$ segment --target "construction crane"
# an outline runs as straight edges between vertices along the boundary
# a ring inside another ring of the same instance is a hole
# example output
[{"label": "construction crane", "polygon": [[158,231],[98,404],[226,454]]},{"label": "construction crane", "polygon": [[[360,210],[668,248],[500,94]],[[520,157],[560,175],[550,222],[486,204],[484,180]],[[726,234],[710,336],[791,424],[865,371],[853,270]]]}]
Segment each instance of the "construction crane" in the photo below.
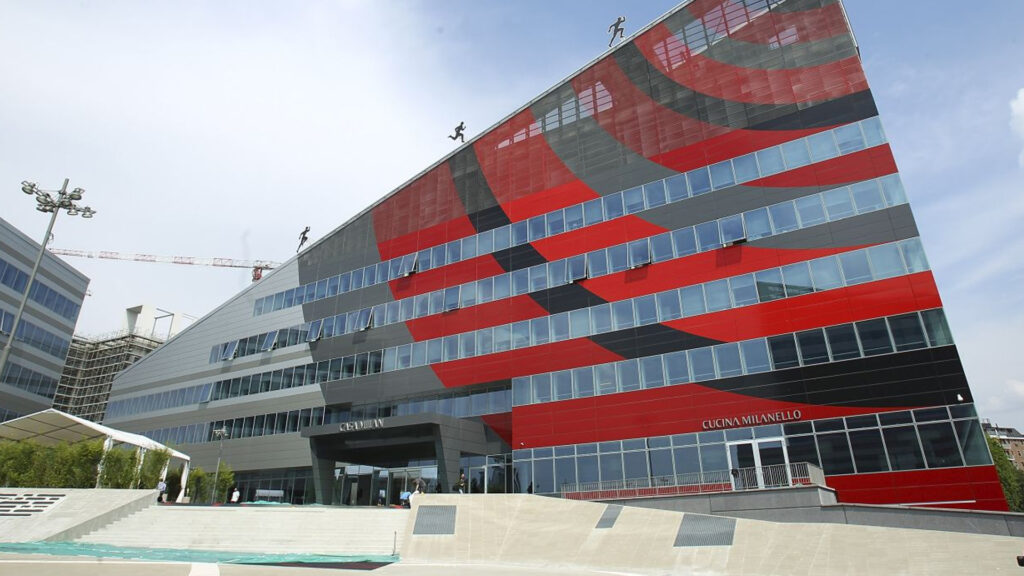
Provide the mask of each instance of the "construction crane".
[{"label": "construction crane", "polygon": [[250,268],[252,272],[252,281],[255,282],[261,279],[263,271],[279,267],[280,263],[267,260],[242,260],[226,258],[208,258],[184,256],[162,256],[147,254],[130,254],[108,251],[90,251],[70,249],[53,248],[48,250],[55,255],[99,259],[121,260],[143,262],[167,263],[191,265],[234,268]]}]

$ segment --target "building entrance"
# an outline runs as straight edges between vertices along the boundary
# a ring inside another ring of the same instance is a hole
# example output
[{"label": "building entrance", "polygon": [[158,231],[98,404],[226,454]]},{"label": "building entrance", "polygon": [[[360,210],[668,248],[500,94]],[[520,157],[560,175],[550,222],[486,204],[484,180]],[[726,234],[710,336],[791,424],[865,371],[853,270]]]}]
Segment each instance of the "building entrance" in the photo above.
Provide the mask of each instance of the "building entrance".
[{"label": "building entrance", "polygon": [[728,443],[729,462],[734,490],[765,488],[790,485],[788,459],[783,438],[771,438]]}]

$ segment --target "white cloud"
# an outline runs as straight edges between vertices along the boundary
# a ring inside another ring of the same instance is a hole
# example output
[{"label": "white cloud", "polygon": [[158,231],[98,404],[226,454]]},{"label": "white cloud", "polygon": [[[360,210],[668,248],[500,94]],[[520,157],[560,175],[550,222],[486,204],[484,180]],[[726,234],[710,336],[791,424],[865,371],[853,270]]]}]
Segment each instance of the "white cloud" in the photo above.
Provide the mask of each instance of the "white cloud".
[{"label": "white cloud", "polygon": [[[1024,87],[1017,91],[1017,97],[1009,103],[1011,111],[1010,123],[1010,127],[1020,139],[1024,140]],[[1024,149],[1022,149],[1018,159],[1020,165],[1024,168]]]}]

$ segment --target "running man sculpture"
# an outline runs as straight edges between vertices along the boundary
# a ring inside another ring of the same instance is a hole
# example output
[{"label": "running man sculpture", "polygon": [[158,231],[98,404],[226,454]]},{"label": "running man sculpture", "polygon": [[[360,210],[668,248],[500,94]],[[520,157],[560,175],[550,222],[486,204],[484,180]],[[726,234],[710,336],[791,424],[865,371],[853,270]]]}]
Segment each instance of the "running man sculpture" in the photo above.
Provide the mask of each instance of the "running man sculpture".
[{"label": "running man sculpture", "polygon": [[304,230],[300,233],[299,238],[299,244],[296,250],[296,254],[308,240],[308,232],[310,231],[310,227],[306,226]]},{"label": "running man sculpture", "polygon": [[617,33],[619,39],[624,39],[623,33],[624,33],[623,29],[621,25],[626,21],[626,18],[620,15],[612,25],[610,25],[608,30],[612,35],[610,40],[608,46],[611,47],[614,41]]},{"label": "running man sculpture", "polygon": [[457,139],[464,143],[464,137],[463,133],[465,129],[464,122],[460,122],[460,124],[454,128],[454,135],[449,135],[448,137],[453,140],[453,141]]}]

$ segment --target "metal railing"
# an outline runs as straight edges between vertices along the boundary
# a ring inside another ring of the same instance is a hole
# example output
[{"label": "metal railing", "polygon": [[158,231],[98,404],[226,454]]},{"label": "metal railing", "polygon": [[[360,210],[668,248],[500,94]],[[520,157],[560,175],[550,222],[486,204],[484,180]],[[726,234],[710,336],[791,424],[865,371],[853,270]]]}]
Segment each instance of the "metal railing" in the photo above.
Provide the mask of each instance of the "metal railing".
[{"label": "metal railing", "polygon": [[563,498],[582,500],[605,499],[620,499],[755,490],[794,486],[826,486],[823,472],[818,466],[805,462],[707,472],[693,473],[617,481],[590,482],[573,484],[563,484],[558,492]]}]

